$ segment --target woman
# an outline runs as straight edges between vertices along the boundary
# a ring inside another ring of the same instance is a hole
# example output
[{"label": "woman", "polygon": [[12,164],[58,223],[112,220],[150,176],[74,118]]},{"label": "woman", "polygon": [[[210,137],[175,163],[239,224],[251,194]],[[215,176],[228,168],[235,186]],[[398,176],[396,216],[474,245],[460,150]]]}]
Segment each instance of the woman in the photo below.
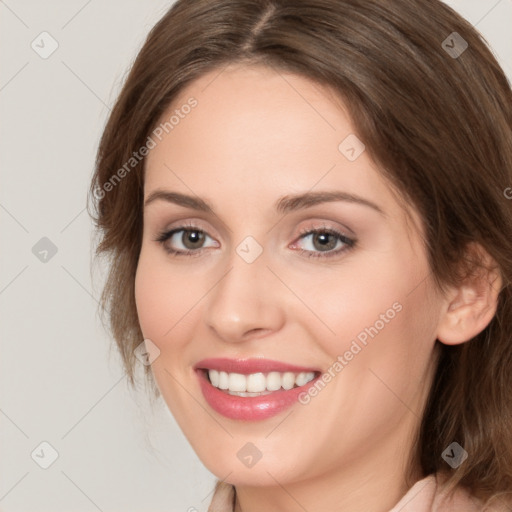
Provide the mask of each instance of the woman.
[{"label": "woman", "polygon": [[219,478],[209,511],[302,510],[385,511],[510,510],[512,490],[512,347],[510,338],[512,255],[512,114],[510,85],[488,47],[468,23],[441,2],[429,0],[178,0],[152,30],[131,69],[101,139],[91,191],[101,242],[97,251],[112,258],[102,302],[132,384],[136,365],[141,359],[156,396],[161,395],[205,466]]}]

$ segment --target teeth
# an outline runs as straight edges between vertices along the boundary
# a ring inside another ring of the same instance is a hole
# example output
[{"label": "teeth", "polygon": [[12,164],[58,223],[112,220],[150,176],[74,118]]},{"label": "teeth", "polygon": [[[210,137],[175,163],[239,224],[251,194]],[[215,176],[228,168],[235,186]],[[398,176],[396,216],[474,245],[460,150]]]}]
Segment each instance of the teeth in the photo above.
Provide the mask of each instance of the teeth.
[{"label": "teeth", "polygon": [[219,389],[226,390],[228,389],[229,383],[228,374],[225,372],[219,372],[219,386],[218,384]]},{"label": "teeth", "polygon": [[[314,374],[304,373],[300,373],[297,377],[295,383],[296,381],[297,386],[302,386],[304,385],[311,380],[312,380]],[[311,374],[311,379],[310,377]]]},{"label": "teeth", "polygon": [[262,392],[266,390],[266,376],[262,373],[258,373],[254,374],[251,374],[246,377],[247,385],[247,392]]},{"label": "teeth", "polygon": [[281,374],[278,372],[270,372],[267,377],[266,386],[267,390],[271,391],[275,391],[280,389],[281,387]]},{"label": "teeth", "polygon": [[213,386],[218,388],[219,387],[220,379],[219,372],[216,370],[209,370],[209,377],[211,382]]},{"label": "teeth", "polygon": [[235,373],[230,373],[214,370],[208,370],[208,374],[211,384],[215,387],[226,391],[231,394],[235,394],[241,396],[257,396],[261,394],[267,394],[273,391],[283,389],[287,390],[304,385],[314,379],[314,372],[303,372],[299,373],[287,372],[270,372],[266,375],[262,373],[257,373],[246,375]]},{"label": "teeth", "polygon": [[[296,380],[295,374],[291,372],[287,372],[283,374],[282,379],[282,387],[286,390],[292,389],[294,387]],[[313,373],[312,378],[315,377]]]},{"label": "teeth", "polygon": [[243,392],[247,391],[247,380],[245,376],[241,374],[235,373],[229,373],[228,376],[228,388],[230,391]]}]

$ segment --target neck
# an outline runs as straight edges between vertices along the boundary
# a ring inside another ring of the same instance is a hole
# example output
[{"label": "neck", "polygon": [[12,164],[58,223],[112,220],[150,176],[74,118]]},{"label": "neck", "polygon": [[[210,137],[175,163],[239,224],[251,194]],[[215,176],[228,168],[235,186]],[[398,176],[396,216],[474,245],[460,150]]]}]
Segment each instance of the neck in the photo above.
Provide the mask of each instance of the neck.
[{"label": "neck", "polygon": [[381,436],[375,445],[367,446],[366,457],[355,457],[338,467],[309,479],[282,483],[276,478],[276,486],[262,486],[236,485],[236,499],[234,512],[257,512],[263,510],[267,512],[300,512],[318,510],[353,512],[387,512],[392,509],[414,483],[425,476],[417,463],[412,467],[412,472],[408,479],[408,456],[413,448],[413,436],[411,430],[417,423],[410,413],[406,413],[407,419],[402,422],[401,427],[391,432],[385,441]]}]

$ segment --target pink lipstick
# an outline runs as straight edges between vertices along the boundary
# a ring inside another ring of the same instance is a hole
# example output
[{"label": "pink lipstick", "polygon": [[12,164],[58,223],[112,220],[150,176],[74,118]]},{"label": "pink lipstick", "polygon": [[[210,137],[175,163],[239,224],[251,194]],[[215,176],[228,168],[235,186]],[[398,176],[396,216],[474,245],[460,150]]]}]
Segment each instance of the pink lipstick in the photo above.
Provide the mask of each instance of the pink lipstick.
[{"label": "pink lipstick", "polygon": [[267,359],[237,359],[215,358],[200,361],[194,367],[199,379],[201,389],[207,403],[217,412],[228,418],[249,421],[263,420],[276,415],[293,405],[298,400],[298,396],[315,384],[321,373],[317,368],[308,368]]}]

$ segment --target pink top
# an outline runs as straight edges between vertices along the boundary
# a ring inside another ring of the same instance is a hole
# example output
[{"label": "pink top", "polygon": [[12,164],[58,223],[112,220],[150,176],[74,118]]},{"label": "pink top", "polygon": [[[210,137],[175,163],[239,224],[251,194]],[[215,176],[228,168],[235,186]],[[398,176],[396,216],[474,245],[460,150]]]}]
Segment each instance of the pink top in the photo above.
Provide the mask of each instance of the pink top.
[{"label": "pink top", "polygon": [[[482,503],[462,488],[458,488],[451,499],[446,499],[446,493],[439,488],[439,481],[434,473],[415,483],[400,500],[389,512],[494,512],[511,511],[503,503],[503,509],[498,506],[484,508]],[[208,512],[234,512],[233,502],[234,494],[234,486],[217,480],[216,488]]]}]

